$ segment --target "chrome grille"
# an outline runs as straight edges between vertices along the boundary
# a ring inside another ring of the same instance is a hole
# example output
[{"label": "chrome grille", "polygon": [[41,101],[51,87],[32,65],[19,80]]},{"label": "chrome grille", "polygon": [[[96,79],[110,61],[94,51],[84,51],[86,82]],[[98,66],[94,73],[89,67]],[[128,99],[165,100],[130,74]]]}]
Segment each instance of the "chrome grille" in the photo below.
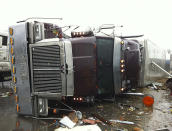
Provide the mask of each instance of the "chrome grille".
[{"label": "chrome grille", "polygon": [[34,92],[44,92],[57,93],[61,93],[62,89],[61,73],[61,69],[60,52],[60,47],[57,45],[49,45],[43,46],[37,45],[39,46],[34,46],[31,48],[32,62],[31,60],[32,70],[32,79]]}]

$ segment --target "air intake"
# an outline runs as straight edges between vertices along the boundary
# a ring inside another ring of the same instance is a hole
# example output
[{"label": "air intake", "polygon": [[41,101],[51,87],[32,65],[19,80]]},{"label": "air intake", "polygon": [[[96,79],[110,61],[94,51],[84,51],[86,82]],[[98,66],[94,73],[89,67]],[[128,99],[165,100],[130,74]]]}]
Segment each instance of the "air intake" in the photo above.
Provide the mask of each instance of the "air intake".
[{"label": "air intake", "polygon": [[31,48],[30,54],[31,52],[31,68],[32,74],[31,72],[32,82],[32,88],[34,91],[35,92],[40,92],[57,93],[61,93],[62,91],[62,85],[61,74],[61,70],[60,51],[60,46],[58,45],[44,45],[44,46],[40,44],[32,44],[30,50]]}]

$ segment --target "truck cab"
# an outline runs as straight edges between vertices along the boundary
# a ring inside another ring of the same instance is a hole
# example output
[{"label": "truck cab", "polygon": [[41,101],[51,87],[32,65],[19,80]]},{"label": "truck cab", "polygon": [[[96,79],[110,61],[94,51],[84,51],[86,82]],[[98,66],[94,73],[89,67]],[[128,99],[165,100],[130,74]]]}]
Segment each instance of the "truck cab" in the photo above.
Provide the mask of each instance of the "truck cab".
[{"label": "truck cab", "polygon": [[23,22],[13,26],[9,27],[10,53],[12,72],[12,79],[14,84],[14,88],[16,101],[16,110],[18,114],[38,116],[47,116],[50,110],[55,109],[58,101],[65,100],[70,100],[80,102],[87,102],[94,101],[94,97],[97,93],[96,84],[96,53],[95,38],[75,38],[67,39],[63,38],[61,28],[56,25],[48,24],[50,23],[30,22]]},{"label": "truck cab", "polygon": [[[61,100],[61,97],[66,96],[73,96],[74,91],[73,76],[73,68],[72,51],[71,42],[67,40],[63,40],[61,28],[56,25],[34,21],[35,22],[25,22],[19,23],[9,28],[10,53],[11,64],[12,70],[12,79],[14,84],[14,88],[16,104],[16,110],[18,114],[30,115],[37,116],[47,116],[49,110],[50,104],[52,100]],[[56,105],[54,103],[52,106]]]}]

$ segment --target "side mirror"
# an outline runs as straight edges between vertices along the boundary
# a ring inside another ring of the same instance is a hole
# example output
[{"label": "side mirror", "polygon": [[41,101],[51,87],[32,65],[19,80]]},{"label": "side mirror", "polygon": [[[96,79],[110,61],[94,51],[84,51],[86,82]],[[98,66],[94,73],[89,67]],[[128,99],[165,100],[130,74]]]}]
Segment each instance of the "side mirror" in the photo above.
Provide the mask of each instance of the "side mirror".
[{"label": "side mirror", "polygon": [[4,37],[0,36],[0,48],[2,48],[2,44],[3,38]]}]

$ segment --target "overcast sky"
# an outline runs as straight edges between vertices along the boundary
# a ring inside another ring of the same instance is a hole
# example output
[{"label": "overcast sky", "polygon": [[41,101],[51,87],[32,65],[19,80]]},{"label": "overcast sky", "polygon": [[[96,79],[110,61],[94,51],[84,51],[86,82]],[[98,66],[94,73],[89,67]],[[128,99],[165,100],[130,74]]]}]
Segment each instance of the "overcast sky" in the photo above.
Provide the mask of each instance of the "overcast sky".
[{"label": "overcast sky", "polygon": [[1,4],[0,10],[1,14],[0,23],[0,31],[8,30],[7,29],[9,25],[14,25],[18,21],[23,20],[29,17],[60,17],[64,19],[61,21],[52,21],[54,22],[66,25],[89,25],[98,26],[102,24],[108,24],[123,25],[123,28],[118,30],[122,31],[122,34],[134,35],[135,34],[144,34],[146,38],[150,39],[155,43],[159,45],[160,47],[168,49],[172,49],[172,43],[171,39],[172,33],[172,4],[171,0],[5,0],[1,0]]}]

